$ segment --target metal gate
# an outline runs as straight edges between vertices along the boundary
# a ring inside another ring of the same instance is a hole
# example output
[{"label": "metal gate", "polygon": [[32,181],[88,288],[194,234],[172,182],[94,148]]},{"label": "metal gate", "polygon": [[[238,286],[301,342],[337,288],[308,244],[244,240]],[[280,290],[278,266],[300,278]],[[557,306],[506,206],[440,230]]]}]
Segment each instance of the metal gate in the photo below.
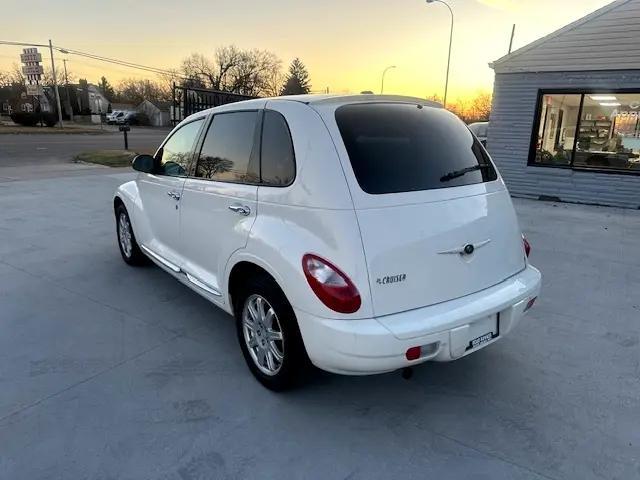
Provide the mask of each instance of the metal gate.
[{"label": "metal gate", "polygon": [[175,125],[188,116],[196,112],[210,108],[230,103],[256,98],[249,96],[210,89],[186,87],[173,84],[173,97],[171,117],[173,125]]}]

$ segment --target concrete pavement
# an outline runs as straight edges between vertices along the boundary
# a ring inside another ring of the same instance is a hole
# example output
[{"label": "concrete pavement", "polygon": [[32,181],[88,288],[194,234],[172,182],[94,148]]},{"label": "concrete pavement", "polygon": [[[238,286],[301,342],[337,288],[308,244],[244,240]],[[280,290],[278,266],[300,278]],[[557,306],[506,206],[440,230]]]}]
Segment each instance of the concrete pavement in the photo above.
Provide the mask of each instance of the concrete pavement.
[{"label": "concrete pavement", "polygon": [[640,211],[516,200],[520,221],[533,246],[532,262],[544,272],[544,288],[538,304],[510,336],[469,357],[447,364],[428,364],[416,369],[412,379],[404,381],[398,373],[372,377],[344,377],[316,372],[304,389],[277,395],[262,388],[249,374],[238,347],[232,319],[157,268],[130,268],[121,261],[116,243],[111,198],[114,187],[133,176],[102,169],[99,174],[0,182],[0,477],[14,480],[63,479],[219,479],[238,478],[335,479],[445,478],[486,479],[625,479],[640,478],[640,258],[636,253],[640,229]]}]

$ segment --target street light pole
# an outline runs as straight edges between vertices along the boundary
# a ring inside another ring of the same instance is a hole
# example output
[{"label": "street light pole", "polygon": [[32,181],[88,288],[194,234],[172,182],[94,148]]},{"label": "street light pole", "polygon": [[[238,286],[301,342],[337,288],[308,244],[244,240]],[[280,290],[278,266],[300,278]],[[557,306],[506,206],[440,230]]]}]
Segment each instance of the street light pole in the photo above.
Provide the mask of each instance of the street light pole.
[{"label": "street light pole", "polygon": [[54,58],[53,53],[53,48],[51,40],[49,40],[50,58],[51,56],[52,71],[54,86],[56,101],[58,112],[58,117],[60,128],[63,128],[62,111],[56,75]]},{"label": "street light pole", "polygon": [[442,3],[448,8],[451,15],[450,35],[447,65],[446,75],[445,88],[443,103],[443,107],[446,108],[447,100],[448,86],[450,65],[452,44],[453,32],[454,17],[453,12],[451,8],[445,1],[441,0],[426,0],[427,3]]},{"label": "street light pole", "polygon": [[381,89],[381,94],[383,94],[384,89],[384,85],[385,75],[388,70],[396,68],[395,64],[391,66],[389,66],[384,69],[382,74]]},{"label": "street light pole", "polygon": [[67,70],[66,64],[67,60],[66,57],[63,61],[65,78],[65,86],[67,102],[69,110],[70,121],[73,122],[73,108],[71,104],[69,89],[69,86]]}]

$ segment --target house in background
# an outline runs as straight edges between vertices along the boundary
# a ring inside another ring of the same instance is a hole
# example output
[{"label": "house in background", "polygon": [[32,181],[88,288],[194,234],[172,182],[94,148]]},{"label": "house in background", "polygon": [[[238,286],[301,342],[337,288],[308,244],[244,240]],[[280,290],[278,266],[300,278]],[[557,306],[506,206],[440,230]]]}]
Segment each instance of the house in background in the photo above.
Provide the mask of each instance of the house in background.
[{"label": "house in background", "polygon": [[490,64],[496,74],[487,143],[488,149],[499,168],[512,194],[519,196],[584,203],[640,208],[640,0],[618,0]]},{"label": "house in background", "polygon": [[111,108],[111,111],[136,111],[137,108],[135,104],[131,103],[118,103],[114,102],[110,104]]},{"label": "house in background", "polygon": [[[88,83],[86,80],[80,79],[78,84],[60,85],[59,90],[61,106],[64,114],[68,119],[72,112],[75,121],[82,122],[100,123],[100,115],[108,112],[110,105],[108,100],[96,85]],[[49,88],[50,92],[46,92],[51,101],[55,104],[55,99],[53,90]]]},{"label": "house in background", "polygon": [[168,101],[163,102],[161,101],[152,102],[148,100],[144,100],[137,106],[137,111],[146,115],[149,121],[149,126],[162,127],[166,127],[171,125],[171,106],[172,102]]},{"label": "house in background", "polygon": [[34,112],[41,111],[46,112],[53,111],[52,103],[50,97],[52,94],[48,86],[43,88],[43,95],[37,96],[38,97],[27,95],[25,86],[21,84],[14,84],[0,87],[0,115],[8,116],[14,112]]}]

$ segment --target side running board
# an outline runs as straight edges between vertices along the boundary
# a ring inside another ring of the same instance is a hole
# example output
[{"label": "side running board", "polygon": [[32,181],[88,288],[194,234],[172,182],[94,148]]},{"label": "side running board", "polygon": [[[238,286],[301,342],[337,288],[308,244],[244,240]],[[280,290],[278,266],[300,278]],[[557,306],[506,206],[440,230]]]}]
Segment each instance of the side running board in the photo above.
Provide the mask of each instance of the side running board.
[{"label": "side running board", "polygon": [[139,245],[143,251],[153,259],[160,263],[172,271],[178,274],[184,275],[189,282],[210,294],[220,297],[222,295],[219,291],[208,285],[189,273],[184,271],[178,266],[162,257],[143,245]]}]

